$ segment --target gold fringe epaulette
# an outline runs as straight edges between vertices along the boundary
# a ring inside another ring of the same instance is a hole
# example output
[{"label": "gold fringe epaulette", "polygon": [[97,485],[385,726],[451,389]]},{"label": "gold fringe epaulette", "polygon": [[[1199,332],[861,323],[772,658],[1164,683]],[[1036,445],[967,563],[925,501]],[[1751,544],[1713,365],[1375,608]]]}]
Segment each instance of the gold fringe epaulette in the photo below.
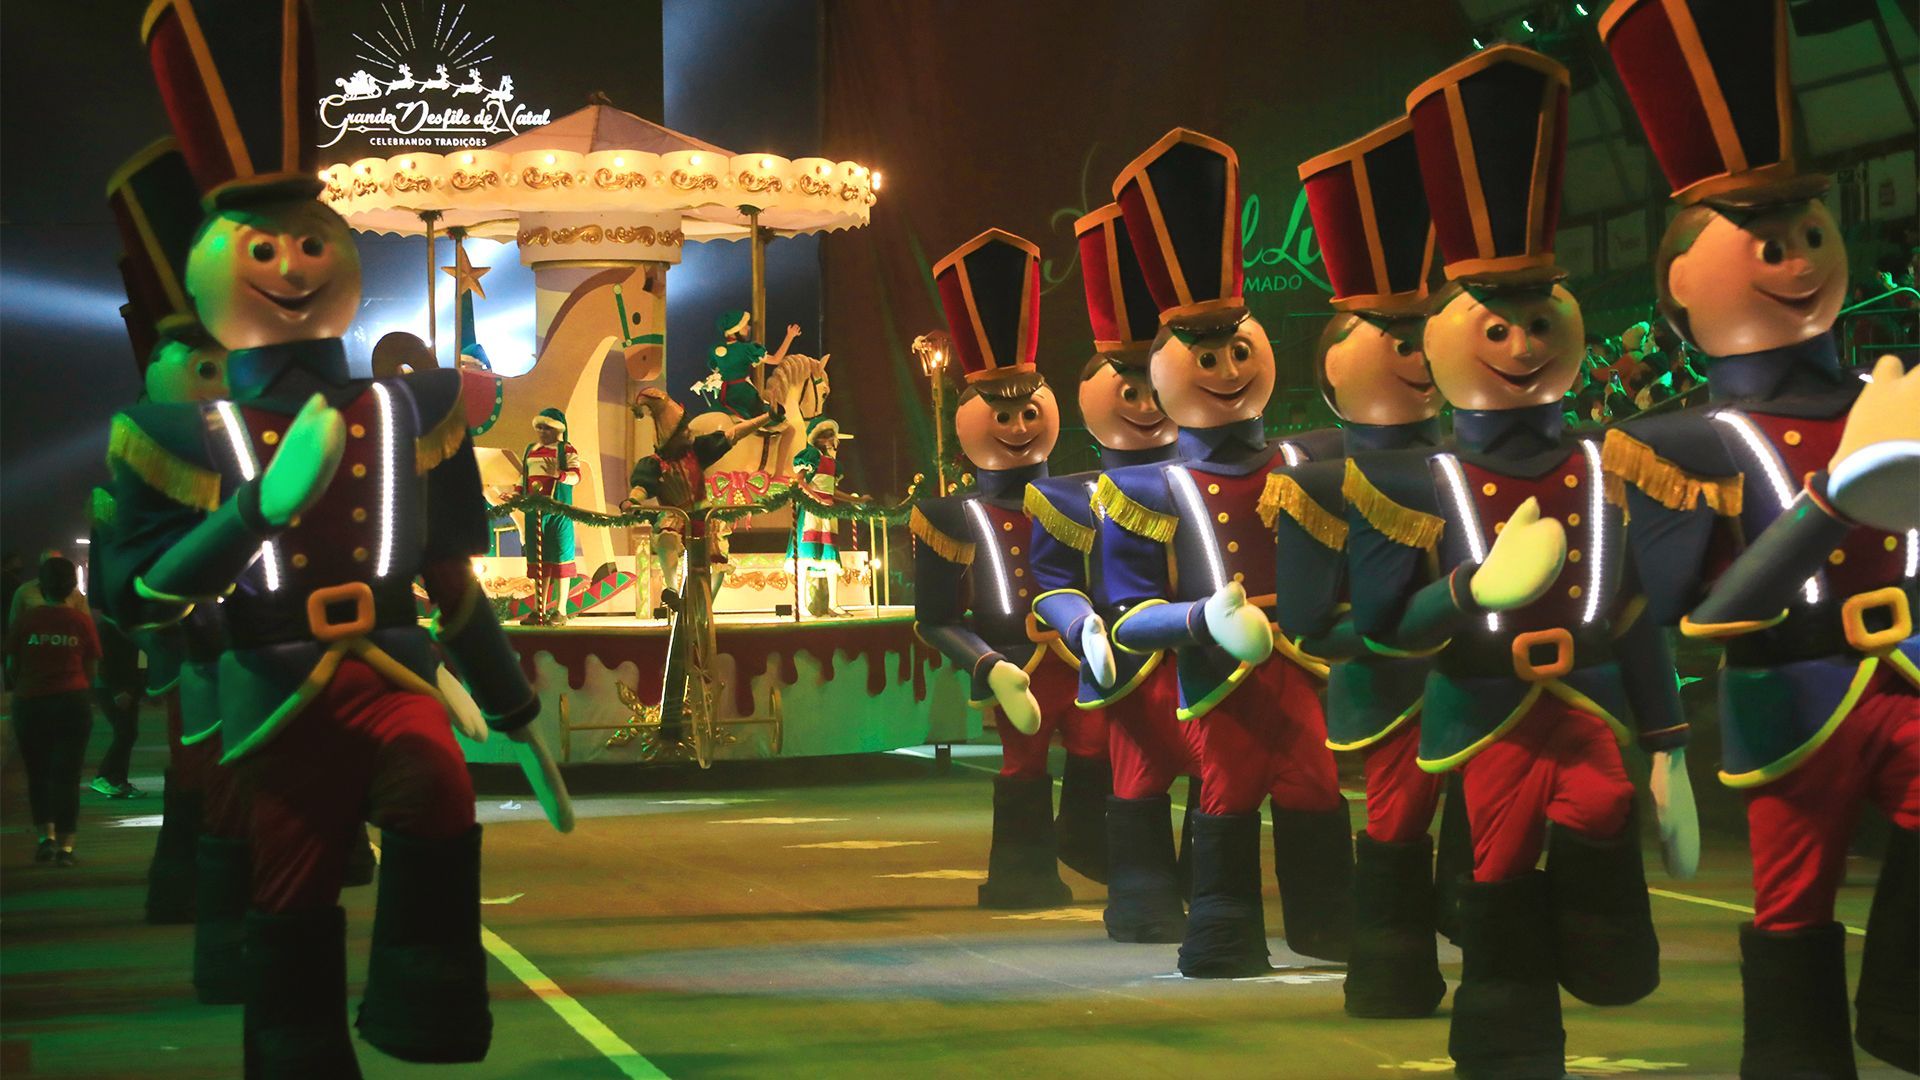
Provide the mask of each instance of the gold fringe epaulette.
[{"label": "gold fringe epaulette", "polygon": [[431,428],[416,438],[416,473],[424,474],[453,455],[468,436],[464,398],[456,396],[447,414]]},{"label": "gold fringe epaulette", "polygon": [[1348,459],[1343,484],[1343,496],[1375,529],[1394,542],[1413,548],[1430,549],[1438,542],[1446,524],[1442,518],[1400,505],[1378,490],[1353,459]]},{"label": "gold fringe epaulette", "polygon": [[1652,447],[1616,428],[1607,431],[1602,450],[1602,464],[1607,474],[1637,488],[1650,498],[1671,510],[1683,511],[1692,509],[1697,500],[1704,499],[1706,506],[1719,516],[1736,517],[1741,513],[1743,498],[1743,478],[1739,474],[1721,479],[1705,479],[1660,456]]},{"label": "gold fringe epaulette", "polygon": [[943,559],[962,566],[969,566],[974,559],[975,547],[973,543],[960,541],[937,528],[923,513],[917,505],[910,514],[909,525],[911,533]]},{"label": "gold fringe epaulette", "polygon": [[104,489],[96,487],[91,491],[90,521],[94,529],[104,531],[112,528],[117,513],[117,505],[112,495]]},{"label": "gold fringe epaulette", "polygon": [[1091,551],[1096,531],[1090,526],[1082,525],[1055,507],[1037,487],[1029,485],[1026,489],[1023,501],[1024,509],[1057,541],[1079,552],[1086,553]]},{"label": "gold fringe epaulette", "polygon": [[220,478],[217,473],[182,460],[155,440],[125,415],[114,416],[111,427],[108,454],[108,461],[119,461],[152,489],[180,504],[195,509],[210,512],[218,508],[220,493]]},{"label": "gold fringe epaulette", "polygon": [[1343,550],[1349,529],[1342,519],[1329,512],[1308,494],[1295,478],[1284,473],[1271,473],[1268,477],[1256,509],[1269,529],[1276,527],[1279,515],[1284,512],[1295,521],[1315,540],[1332,550]]},{"label": "gold fringe epaulette", "polygon": [[1154,511],[1130,499],[1107,475],[1102,475],[1097,483],[1095,501],[1106,517],[1128,531],[1162,544],[1171,542],[1180,520],[1175,516]]}]

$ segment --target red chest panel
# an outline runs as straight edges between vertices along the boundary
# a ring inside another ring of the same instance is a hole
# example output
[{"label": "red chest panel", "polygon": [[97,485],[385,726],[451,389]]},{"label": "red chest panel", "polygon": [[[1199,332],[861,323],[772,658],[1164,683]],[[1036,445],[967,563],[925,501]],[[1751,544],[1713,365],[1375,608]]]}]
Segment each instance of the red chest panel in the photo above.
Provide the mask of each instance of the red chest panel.
[{"label": "red chest panel", "polygon": [[[1505,522],[1529,496],[1538,500],[1542,517],[1560,520],[1567,533],[1568,555],[1558,578],[1541,598],[1529,606],[1503,615],[1503,627],[1517,632],[1557,627],[1571,628],[1583,621],[1596,580],[1593,547],[1597,531],[1608,526],[1606,504],[1601,500],[1596,521],[1593,483],[1586,454],[1575,446],[1558,466],[1535,478],[1512,477],[1463,460],[1460,465],[1477,514],[1482,537],[1489,548]],[[1601,538],[1602,545],[1620,538],[1616,535]],[[1602,551],[1602,559],[1611,558],[1613,553]]]},{"label": "red chest panel", "polygon": [[1034,593],[1029,567],[1032,520],[1023,510],[998,507],[977,499],[969,505],[984,513],[988,535],[982,535],[980,520],[971,507],[968,512],[976,545],[976,554],[971,567],[973,582],[973,607],[976,613],[984,609],[997,610],[1000,602],[995,574],[1003,572],[1014,613],[1024,618]]},{"label": "red chest panel", "polygon": [[[1839,444],[1845,422],[1845,414],[1827,418],[1790,417],[1753,412],[1743,414],[1764,437],[1785,467],[1789,501],[1799,495],[1810,475],[1826,468]],[[1905,537],[1869,528],[1853,528],[1830,555],[1823,569],[1834,596],[1841,598],[1898,583],[1902,579],[1907,556]],[[1761,498],[1770,511],[1778,504],[1772,479],[1748,473],[1745,483],[1745,498],[1749,505]]]},{"label": "red chest panel", "polygon": [[[370,388],[341,410],[348,434],[339,468],[322,499],[279,537],[274,546],[280,576],[307,589],[354,581],[371,582],[375,578],[383,537],[404,501],[411,507],[410,487],[415,481],[412,431],[394,415],[405,403],[390,396],[384,418],[378,394]],[[242,406],[240,414],[251,440],[254,457],[263,469],[277,451],[294,417]]]},{"label": "red chest panel", "polygon": [[1270,466],[1245,476],[1218,475],[1193,469],[1181,470],[1191,480],[1207,515],[1206,527],[1211,530],[1227,581],[1239,581],[1249,597],[1270,597],[1276,593],[1276,557],[1274,532],[1262,520],[1257,507],[1269,474],[1284,467],[1283,455],[1276,454]]}]

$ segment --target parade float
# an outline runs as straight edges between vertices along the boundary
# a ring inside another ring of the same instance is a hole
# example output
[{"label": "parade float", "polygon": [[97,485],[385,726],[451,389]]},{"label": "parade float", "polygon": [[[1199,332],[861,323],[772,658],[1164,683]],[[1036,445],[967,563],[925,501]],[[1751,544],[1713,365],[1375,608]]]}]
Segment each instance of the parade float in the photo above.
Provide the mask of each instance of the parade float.
[{"label": "parade float", "polygon": [[[962,742],[980,730],[960,677],[913,637],[908,609],[891,605],[889,527],[905,521],[906,507],[821,497],[796,482],[793,463],[831,392],[827,358],[776,351],[780,362],[754,365],[752,392],[788,422],[744,438],[706,468],[690,510],[706,524],[713,562],[690,546],[678,575],[658,553],[661,511],[627,506],[630,470],[666,437],[634,403],[642,390],[668,390],[665,364],[667,275],[687,243],[745,239],[752,264],[751,341],[764,346],[765,247],[773,239],[863,227],[882,183],[879,174],[857,162],[734,153],[623,111],[598,94],[586,108],[488,147],[338,162],[322,170],[323,199],[363,233],[428,237],[427,309],[437,311],[437,277],[453,275],[461,340],[447,350],[431,328],[414,360],[468,369],[469,419],[503,542],[475,568],[544,704],[540,721],[563,762],[642,763],[870,752],[926,743]],[[536,360],[523,375],[495,375],[472,339],[471,303],[484,293],[460,243],[470,238],[513,242],[535,278]],[[541,553],[519,549],[527,513],[566,516],[577,552],[564,625],[545,625],[529,566]],[[816,517],[847,523],[824,609],[803,599],[801,564],[778,543],[789,534],[799,543],[797,501]],[[528,491],[530,434],[542,410],[564,416],[567,496],[556,502],[551,485]],[[695,435],[723,427],[730,415],[710,408],[688,424]],[[455,266],[437,267],[432,240],[443,235],[455,242]],[[496,747],[468,743],[471,760],[493,760]],[[663,694],[665,682],[682,680],[688,693]],[[763,541],[728,545],[728,534]]]}]

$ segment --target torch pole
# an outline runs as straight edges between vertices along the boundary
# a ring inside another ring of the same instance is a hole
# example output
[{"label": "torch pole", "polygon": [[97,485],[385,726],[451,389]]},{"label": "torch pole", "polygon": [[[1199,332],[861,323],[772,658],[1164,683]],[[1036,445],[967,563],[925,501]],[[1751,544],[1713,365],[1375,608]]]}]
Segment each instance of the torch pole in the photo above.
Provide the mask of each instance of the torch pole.
[{"label": "torch pole", "polygon": [[429,345],[437,364],[439,357],[437,343],[438,315],[436,295],[437,261],[435,252],[436,238],[436,225],[441,213],[437,211],[421,211],[419,215],[426,227],[427,285],[429,332]]}]

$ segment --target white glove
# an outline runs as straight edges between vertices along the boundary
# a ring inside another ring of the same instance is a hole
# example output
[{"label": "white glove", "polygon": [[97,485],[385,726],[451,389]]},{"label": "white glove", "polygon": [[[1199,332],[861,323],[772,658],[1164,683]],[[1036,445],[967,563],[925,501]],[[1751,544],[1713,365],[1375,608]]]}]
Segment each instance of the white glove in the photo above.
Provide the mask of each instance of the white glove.
[{"label": "white glove", "polygon": [[1504,611],[1522,608],[1540,598],[1558,577],[1566,559],[1567,546],[1564,528],[1556,518],[1541,519],[1538,501],[1531,496],[1517,508],[1498,534],[1482,565],[1473,574],[1469,587],[1475,601],[1490,611]]},{"label": "white glove", "polygon": [[1030,689],[1030,678],[1022,668],[1008,661],[1000,660],[990,670],[987,681],[998,705],[1007,721],[1021,734],[1030,735],[1038,731],[1041,723],[1041,710]]},{"label": "white glove", "polygon": [[1110,689],[1114,684],[1117,674],[1115,661],[1104,621],[1096,615],[1089,615],[1084,622],[1080,637],[1083,663],[1087,665],[1095,684],[1102,689]]},{"label": "white glove", "polygon": [[1678,880],[1688,880],[1694,877],[1698,867],[1700,844],[1699,826],[1693,790],[1685,764],[1684,749],[1653,752],[1650,786],[1655,805],[1664,866],[1669,877]]},{"label": "white glove", "polygon": [[1262,611],[1247,605],[1243,587],[1238,582],[1230,582],[1204,602],[1204,615],[1207,627],[1216,643],[1238,661],[1249,664],[1260,664],[1272,654],[1274,646],[1271,625]]},{"label": "white glove", "polygon": [[1899,534],[1920,526],[1920,499],[1914,495],[1920,476],[1920,404],[1920,370],[1905,373],[1898,358],[1886,354],[1876,363],[1872,378],[1849,411],[1841,442],[1829,465],[1828,494],[1835,509],[1852,521]]},{"label": "white glove", "polygon": [[472,741],[484,743],[488,739],[489,729],[477,704],[465,687],[443,663],[436,669],[436,685],[446,702],[453,725],[459,733]]},{"label": "white glove", "polygon": [[346,434],[344,421],[339,411],[327,405],[323,397],[315,393],[297,415],[261,478],[260,509],[267,522],[277,527],[283,526],[318,502],[324,495],[342,457]]}]

